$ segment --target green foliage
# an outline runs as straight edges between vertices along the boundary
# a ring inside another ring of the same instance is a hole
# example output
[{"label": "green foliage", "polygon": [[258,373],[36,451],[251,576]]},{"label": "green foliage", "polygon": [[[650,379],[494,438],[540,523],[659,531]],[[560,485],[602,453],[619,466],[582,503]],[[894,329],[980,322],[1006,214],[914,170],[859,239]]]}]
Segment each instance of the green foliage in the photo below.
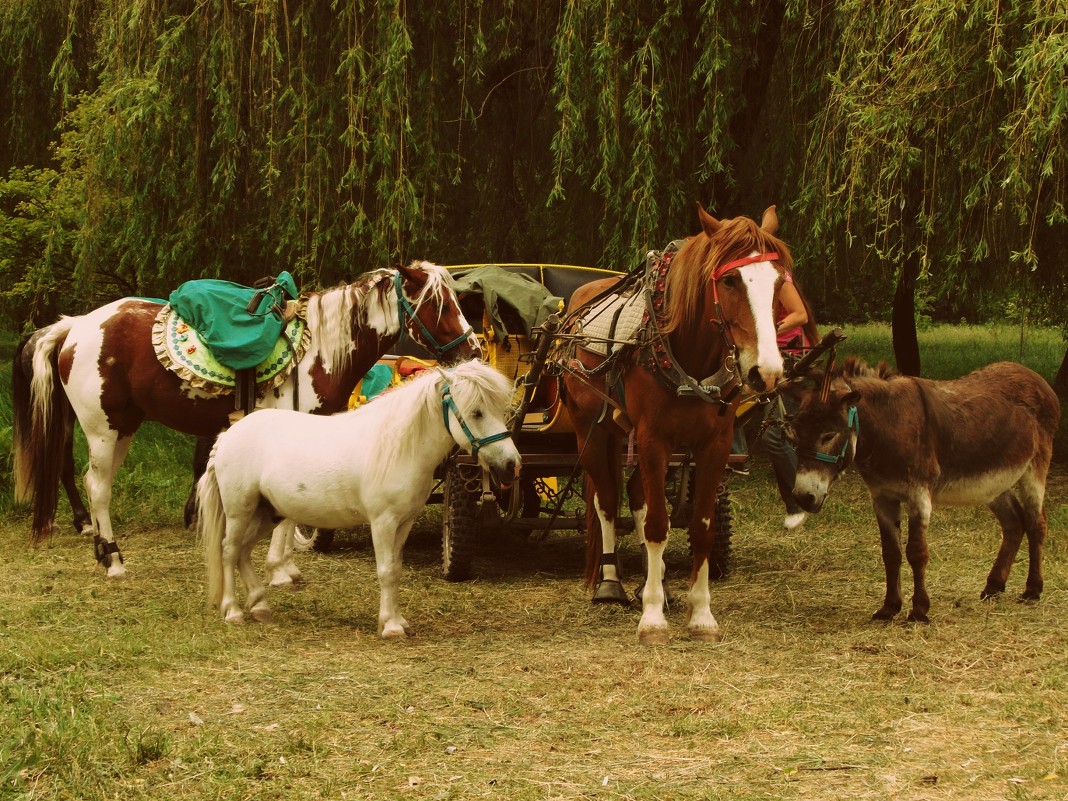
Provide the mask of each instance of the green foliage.
[{"label": "green foliage", "polygon": [[[799,266],[799,278],[823,318],[885,320],[902,261],[918,258],[921,313],[935,320],[996,314],[1001,293],[1062,296],[1065,286],[1068,20],[1057,0],[913,0],[897,3],[725,0],[680,0],[622,5],[615,0],[569,0],[552,7],[506,0],[456,0],[420,6],[393,1],[277,4],[271,0],[177,0],[108,4],[71,0],[34,0],[0,7],[0,115],[10,120],[9,195],[28,179],[40,211],[3,204],[4,268],[18,322],[127,293],[162,295],[184,279],[218,275],[245,282],[289,268],[303,284],[331,284],[395,260],[424,257],[439,261],[536,260],[631,266],[648,249],[695,230],[694,200],[721,216],[754,215],[776,202]],[[67,298],[53,298],[58,285],[72,288]],[[1068,326],[1063,303],[1055,318]]]}]

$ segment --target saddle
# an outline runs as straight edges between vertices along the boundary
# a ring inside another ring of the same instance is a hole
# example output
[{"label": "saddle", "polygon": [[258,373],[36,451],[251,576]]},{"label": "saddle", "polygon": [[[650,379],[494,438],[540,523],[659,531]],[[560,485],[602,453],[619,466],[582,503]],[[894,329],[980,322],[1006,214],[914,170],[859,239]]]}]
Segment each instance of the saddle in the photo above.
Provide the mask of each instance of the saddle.
[{"label": "saddle", "polygon": [[175,290],[157,316],[153,328],[153,346],[161,364],[194,387],[210,396],[235,395],[235,409],[246,413],[255,407],[256,400],[283,383],[309,345],[310,336],[306,322],[305,301],[299,301],[295,283],[289,272],[283,272],[275,279],[265,279],[250,287],[214,279],[202,279],[184,283]]}]

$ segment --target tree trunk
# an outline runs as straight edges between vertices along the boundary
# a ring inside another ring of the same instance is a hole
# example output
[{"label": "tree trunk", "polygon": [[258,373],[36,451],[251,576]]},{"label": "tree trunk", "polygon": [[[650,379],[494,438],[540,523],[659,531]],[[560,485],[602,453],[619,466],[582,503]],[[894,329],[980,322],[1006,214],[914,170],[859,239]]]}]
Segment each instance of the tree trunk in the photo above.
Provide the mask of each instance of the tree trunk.
[{"label": "tree trunk", "polygon": [[1067,349],[1052,385],[1056,393],[1063,399],[1068,400],[1068,351]]},{"label": "tree trunk", "polygon": [[911,252],[905,259],[901,267],[893,302],[892,317],[892,340],[897,370],[905,375],[919,376],[921,367],[915,316],[915,285],[919,274],[920,258],[918,252]]}]

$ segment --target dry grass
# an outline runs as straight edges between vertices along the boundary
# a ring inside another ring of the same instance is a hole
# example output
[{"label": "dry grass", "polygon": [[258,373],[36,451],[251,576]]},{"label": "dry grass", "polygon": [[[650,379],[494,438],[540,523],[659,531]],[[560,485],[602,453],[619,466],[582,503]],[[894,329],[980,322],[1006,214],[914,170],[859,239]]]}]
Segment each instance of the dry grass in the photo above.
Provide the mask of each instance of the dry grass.
[{"label": "dry grass", "polygon": [[[997,544],[996,523],[984,510],[938,510],[932,533],[932,626],[869,624],[883,592],[877,536],[862,484],[853,474],[844,480],[825,511],[796,532],[785,534],[768,471],[759,467],[751,477],[731,480],[736,510],[734,572],[713,588],[713,608],[726,636],[718,646],[688,641],[679,610],[670,615],[677,637],[666,647],[645,650],[636,644],[634,611],[591,606],[580,582],[582,547],[578,535],[555,535],[541,544],[508,535],[486,544],[472,583],[450,585],[438,578],[438,543],[432,515],[410,542],[402,597],[417,638],[389,644],[374,637],[378,597],[368,534],[360,531],[341,537],[336,553],[304,555],[305,588],[272,593],[276,623],[228,628],[204,606],[201,561],[190,534],[175,527],[123,533],[131,580],[108,584],[91,562],[89,544],[65,533],[38,551],[25,547],[26,519],[13,514],[0,523],[7,558],[0,569],[0,796],[30,799],[398,798],[621,799],[1068,799],[1068,670],[1063,622],[1068,616],[1068,481],[1062,467],[1050,489],[1051,536],[1046,559],[1046,592],[1040,604],[1020,605],[1021,565],[1009,580],[1012,596],[986,603],[977,600]],[[686,572],[685,537],[676,537],[669,557],[674,577]],[[623,563],[636,573],[639,549],[628,539]]]}]

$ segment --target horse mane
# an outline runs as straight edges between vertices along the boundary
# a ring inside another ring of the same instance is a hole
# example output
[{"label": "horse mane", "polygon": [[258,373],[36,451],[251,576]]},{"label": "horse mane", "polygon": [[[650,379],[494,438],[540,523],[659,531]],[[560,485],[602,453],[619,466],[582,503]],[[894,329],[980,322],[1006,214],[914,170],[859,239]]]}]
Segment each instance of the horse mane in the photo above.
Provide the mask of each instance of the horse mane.
[{"label": "horse mane", "polygon": [[424,370],[395,388],[379,395],[366,404],[348,413],[362,415],[366,424],[388,445],[381,450],[379,466],[383,473],[389,473],[394,463],[406,460],[440,436],[440,429],[444,428],[440,387],[443,380],[449,380],[456,405],[463,410],[479,405],[494,409],[505,409],[513,398],[513,386],[505,376],[488,364],[474,360],[447,369]]},{"label": "horse mane", "polygon": [[[372,319],[385,321],[388,334],[399,334],[400,325],[393,281],[395,269],[382,268],[365,274],[351,284],[344,284],[310,295],[308,305],[308,325],[317,344],[323,362],[332,373],[344,369],[354,355],[356,342],[351,327],[356,323],[365,324]],[[427,261],[413,261],[409,268],[426,273],[426,281],[412,305],[417,313],[426,302],[436,301],[439,309],[439,319],[451,286],[451,277],[445,268]]]},{"label": "horse mane", "polygon": [[702,233],[689,238],[674,258],[666,278],[665,323],[663,331],[667,333],[696,322],[700,304],[694,300],[703,297],[716,269],[729,261],[747,256],[753,252],[778,252],[781,266],[789,272],[793,271],[792,255],[784,242],[760,228],[758,223],[746,216],[723,221],[721,228],[712,238]]}]

